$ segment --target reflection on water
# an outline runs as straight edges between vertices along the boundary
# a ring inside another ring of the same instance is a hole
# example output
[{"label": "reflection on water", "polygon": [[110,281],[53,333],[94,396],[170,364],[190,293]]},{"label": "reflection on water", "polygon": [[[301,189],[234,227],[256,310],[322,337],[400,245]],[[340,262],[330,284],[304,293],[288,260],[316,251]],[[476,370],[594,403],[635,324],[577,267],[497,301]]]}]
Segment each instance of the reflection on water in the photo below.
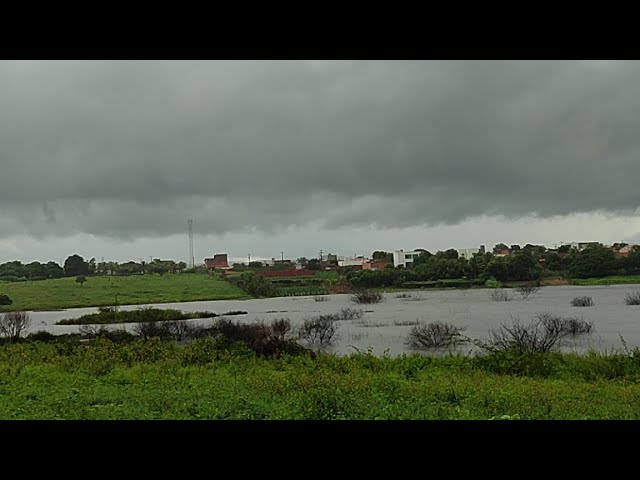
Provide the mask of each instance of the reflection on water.
[{"label": "reflection on water", "polygon": [[[383,303],[371,305],[355,305],[348,295],[330,295],[328,301],[317,302],[311,297],[295,297],[226,301],[212,301],[146,305],[161,308],[175,308],[187,311],[209,310],[218,313],[234,310],[248,310],[248,315],[229,317],[237,321],[246,322],[279,318],[289,318],[293,325],[299,324],[306,318],[321,314],[337,313],[344,308],[361,308],[366,312],[362,318],[340,321],[336,341],[328,350],[340,354],[348,354],[358,350],[365,351],[371,346],[375,354],[387,353],[392,356],[412,352],[404,343],[414,323],[440,321],[465,328],[465,335],[476,339],[486,338],[489,330],[517,319],[526,323],[542,312],[563,316],[577,316],[594,323],[595,333],[573,340],[565,349],[572,351],[583,351],[590,348],[609,351],[622,349],[621,335],[629,348],[640,346],[640,306],[627,306],[624,302],[625,293],[640,290],[640,284],[590,287],[568,286],[543,287],[540,292],[524,300],[516,295],[512,301],[498,302],[491,300],[488,289],[423,291],[411,293],[410,298],[398,298],[396,293],[385,294]],[[74,318],[84,314],[96,312],[98,308],[82,308],[51,312],[31,312],[32,320],[31,331],[45,330],[56,334],[78,332],[78,326],[57,326],[55,322],[64,318]],[[575,296],[591,296],[596,304],[592,307],[571,307],[570,302]],[[134,324],[113,326],[132,330]],[[127,310],[143,307],[139,305],[120,307]],[[466,353],[471,348],[467,345],[459,348]],[[193,320],[204,325],[212,320]]]}]

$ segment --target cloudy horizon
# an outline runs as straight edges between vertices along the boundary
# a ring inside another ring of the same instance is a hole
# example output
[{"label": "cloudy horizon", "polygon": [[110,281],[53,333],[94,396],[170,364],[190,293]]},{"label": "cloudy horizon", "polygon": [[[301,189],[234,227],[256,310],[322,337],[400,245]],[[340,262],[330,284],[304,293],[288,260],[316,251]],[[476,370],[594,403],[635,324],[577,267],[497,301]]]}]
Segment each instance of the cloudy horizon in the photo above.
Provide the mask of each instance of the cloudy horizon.
[{"label": "cloudy horizon", "polygon": [[640,242],[640,195],[634,180],[640,172],[638,130],[640,103],[640,63],[633,61],[0,61],[0,261],[63,261],[70,254],[120,261],[160,258],[188,261],[187,219],[193,219],[196,261],[223,251],[233,259],[256,258],[316,256],[320,250],[341,255],[369,254],[374,250],[467,248],[504,242],[553,245],[564,241]]}]

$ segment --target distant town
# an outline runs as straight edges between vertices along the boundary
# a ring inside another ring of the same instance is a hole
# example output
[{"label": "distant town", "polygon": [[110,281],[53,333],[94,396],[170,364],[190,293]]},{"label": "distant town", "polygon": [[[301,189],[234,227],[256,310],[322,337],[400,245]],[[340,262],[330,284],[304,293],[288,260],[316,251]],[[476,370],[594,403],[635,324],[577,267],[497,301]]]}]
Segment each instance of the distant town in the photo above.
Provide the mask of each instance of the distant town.
[{"label": "distant town", "polygon": [[[226,270],[241,269],[248,266],[259,267],[280,267],[285,266],[298,270],[309,268],[316,270],[320,267],[329,270],[341,267],[347,267],[352,270],[379,270],[391,265],[395,267],[406,267],[411,265],[421,254],[430,253],[427,249],[418,249],[408,250],[400,249],[392,252],[378,251],[373,252],[371,256],[356,256],[346,257],[320,251],[317,257],[302,257],[295,259],[277,258],[273,257],[269,260],[251,260],[250,254],[246,261],[239,260],[231,261],[226,253],[218,253],[204,260],[204,266],[209,270]],[[640,250],[640,245],[634,245],[622,242],[609,245],[605,245],[599,242],[571,242],[561,243],[548,247],[541,245],[527,244],[523,247],[516,245],[497,244],[491,249],[487,250],[484,244],[476,248],[462,248],[446,250],[449,256],[455,251],[458,258],[471,259],[476,255],[484,255],[489,253],[494,257],[509,257],[522,250],[534,250],[539,254],[538,263],[544,268],[546,261],[543,254],[557,254],[562,258],[566,258],[572,252],[579,252],[589,247],[602,247],[611,251],[615,258],[628,257],[631,252]]]}]

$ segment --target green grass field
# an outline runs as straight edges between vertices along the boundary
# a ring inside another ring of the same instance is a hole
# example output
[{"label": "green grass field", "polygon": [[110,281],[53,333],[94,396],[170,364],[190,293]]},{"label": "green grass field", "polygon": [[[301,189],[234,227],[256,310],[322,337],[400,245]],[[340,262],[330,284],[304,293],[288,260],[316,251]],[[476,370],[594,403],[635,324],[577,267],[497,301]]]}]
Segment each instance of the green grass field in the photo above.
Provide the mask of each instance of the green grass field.
[{"label": "green grass field", "polygon": [[118,305],[213,300],[244,299],[251,298],[240,289],[218,278],[201,274],[167,274],[163,276],[154,275],[111,277],[88,277],[83,286],[75,282],[75,278],[69,278],[13,283],[0,283],[0,292],[9,296],[14,301],[11,306],[0,307],[0,311],[23,310],[51,310],[95,306],[113,306],[117,298]]},{"label": "green grass field", "polygon": [[600,278],[578,279],[572,279],[570,283],[574,285],[593,286],[607,285],[622,284],[640,284],[640,275],[627,275],[623,276],[611,276]]},{"label": "green grass field", "polygon": [[469,358],[408,356],[395,358],[358,354],[347,357],[321,355],[314,359],[306,355],[279,359],[264,359],[242,352],[218,351],[212,341],[197,341],[186,346],[156,341],[137,342],[126,345],[100,341],[94,344],[65,349],[55,345],[33,344],[6,345],[0,348],[0,419],[640,419],[640,392],[638,359],[632,356],[582,358],[567,356],[554,360],[560,370],[541,376],[516,376],[496,373]]}]

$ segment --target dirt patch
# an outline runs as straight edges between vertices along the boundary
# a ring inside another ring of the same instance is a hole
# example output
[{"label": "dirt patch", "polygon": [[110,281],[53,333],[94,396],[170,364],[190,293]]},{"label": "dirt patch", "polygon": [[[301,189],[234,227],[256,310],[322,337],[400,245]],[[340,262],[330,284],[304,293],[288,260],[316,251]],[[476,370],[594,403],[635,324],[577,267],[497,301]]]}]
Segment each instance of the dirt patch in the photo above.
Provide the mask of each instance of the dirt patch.
[{"label": "dirt patch", "polygon": [[543,286],[569,285],[570,283],[568,280],[562,277],[549,277],[551,278],[546,278],[542,280],[541,280],[540,284]]}]

